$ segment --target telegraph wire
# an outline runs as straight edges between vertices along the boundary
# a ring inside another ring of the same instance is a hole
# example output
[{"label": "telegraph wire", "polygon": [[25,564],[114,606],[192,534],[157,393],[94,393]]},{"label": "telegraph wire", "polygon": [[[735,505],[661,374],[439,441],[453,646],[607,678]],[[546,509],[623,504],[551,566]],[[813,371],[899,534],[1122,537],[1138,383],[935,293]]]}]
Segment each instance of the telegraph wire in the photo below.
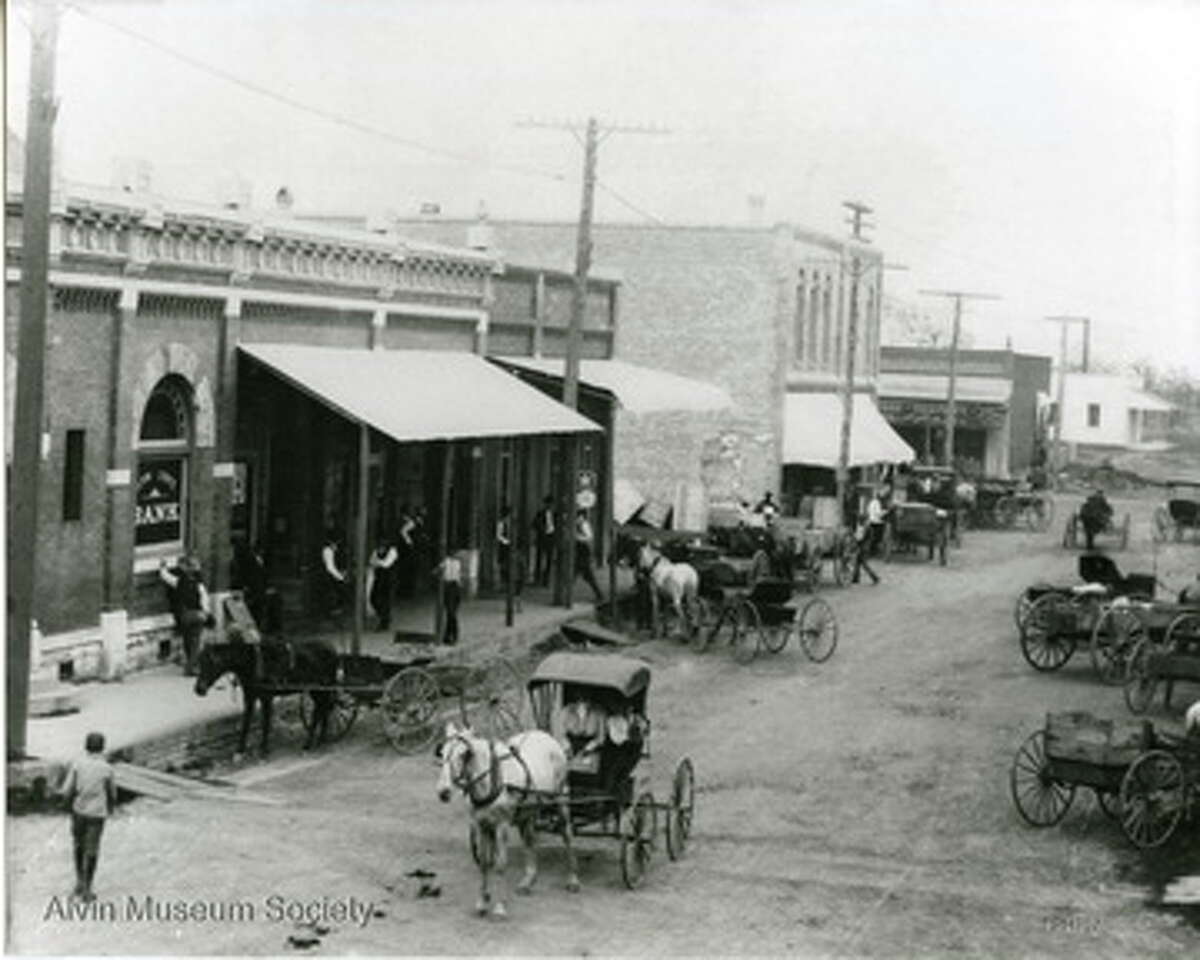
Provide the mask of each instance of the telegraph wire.
[{"label": "telegraph wire", "polygon": [[124,34],[196,69],[262,97],[337,125],[371,136],[432,155],[465,163],[560,182],[568,182],[569,178],[563,174],[536,167],[507,163],[482,163],[469,155],[418,141],[303,101],[255,83],[168,45],[136,30],[113,22],[71,2],[67,7],[117,32]]}]

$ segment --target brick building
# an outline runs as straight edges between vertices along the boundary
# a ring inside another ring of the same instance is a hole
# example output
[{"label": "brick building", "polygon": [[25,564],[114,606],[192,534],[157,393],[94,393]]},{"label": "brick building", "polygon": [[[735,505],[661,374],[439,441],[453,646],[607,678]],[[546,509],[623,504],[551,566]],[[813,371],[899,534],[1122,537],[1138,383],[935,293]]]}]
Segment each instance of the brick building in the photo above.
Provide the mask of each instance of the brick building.
[{"label": "brick building", "polygon": [[[831,489],[841,412],[836,392],[844,379],[854,256],[859,256],[858,323],[852,464],[865,466],[876,461],[911,458],[911,453],[881,418],[873,400],[878,374],[882,257],[879,252],[794,226],[742,227],[595,224],[593,260],[621,276],[621,323],[616,332],[615,354],[618,358],[713,382],[733,397],[733,409],[705,415],[643,417],[617,434],[616,474],[680,506],[734,498],[755,501],[767,490],[781,490],[785,507],[795,512],[804,493]],[[507,261],[566,262],[574,248],[575,228],[573,224],[491,221],[496,249]],[[399,230],[444,243],[462,242],[471,225],[465,221],[401,220]],[[702,510],[685,513],[702,518]]]},{"label": "brick building", "polygon": [[[355,535],[359,485],[366,483],[368,540],[387,532],[402,505],[426,508],[433,538],[463,549],[483,588],[494,585],[493,532],[500,504],[511,502],[521,524],[548,490],[570,501],[561,466],[565,444],[577,441],[603,492],[609,490],[614,396],[604,390],[584,391],[578,416],[484,359],[490,353],[562,355],[572,280],[564,271],[506,268],[492,253],[297,221],[289,215],[171,203],[135,193],[70,187],[52,204],[44,456],[40,475],[35,614],[42,640],[35,655],[77,677],[169,654],[172,621],[156,569],[186,551],[199,555],[207,581],[218,593],[228,588],[234,541],[258,541],[267,553],[269,579],[281,590],[289,615],[311,614],[324,529],[339,527],[353,553],[366,550]],[[6,374],[15,380],[19,310],[21,198],[11,183],[6,199]],[[590,358],[610,358],[616,330],[617,282],[599,276],[589,285],[584,353]],[[597,503],[597,528],[606,529],[608,497]]]},{"label": "brick building", "polygon": [[[1034,463],[1044,439],[1039,423],[1039,394],[1043,401],[1050,387],[1050,358],[1005,350],[959,350],[956,363],[954,450],[957,459],[969,472],[999,477],[1022,474]],[[925,462],[940,462],[944,445],[946,404],[949,386],[949,350],[922,347],[883,346],[880,359],[879,402],[884,416]]]}]

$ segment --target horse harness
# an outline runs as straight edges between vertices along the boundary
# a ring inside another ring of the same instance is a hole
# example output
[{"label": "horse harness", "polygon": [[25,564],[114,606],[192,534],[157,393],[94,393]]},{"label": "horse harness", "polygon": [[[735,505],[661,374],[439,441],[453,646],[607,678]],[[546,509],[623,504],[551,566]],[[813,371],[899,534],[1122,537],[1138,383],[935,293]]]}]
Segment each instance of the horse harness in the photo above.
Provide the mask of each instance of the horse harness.
[{"label": "horse harness", "polygon": [[[500,744],[492,740],[488,740],[490,760],[487,770],[473,777],[469,776],[465,766],[473,753],[469,739],[457,733],[454,738],[461,741],[464,747],[464,762],[461,775],[451,780],[469,799],[473,809],[478,810],[491,805],[497,801],[506,788],[500,775],[500,763],[503,758],[499,755]],[[508,748],[510,753],[521,765],[525,773],[527,785],[533,781],[528,767],[515,746],[510,744]],[[490,778],[490,788],[485,795],[479,796],[476,791],[477,785],[486,778]]]}]

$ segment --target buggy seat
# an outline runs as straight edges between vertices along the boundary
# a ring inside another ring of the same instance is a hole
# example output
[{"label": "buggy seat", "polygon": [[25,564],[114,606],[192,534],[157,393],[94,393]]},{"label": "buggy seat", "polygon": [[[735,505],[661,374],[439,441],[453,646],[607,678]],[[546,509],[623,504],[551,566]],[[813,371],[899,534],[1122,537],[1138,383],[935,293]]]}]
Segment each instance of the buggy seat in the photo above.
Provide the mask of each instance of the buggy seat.
[{"label": "buggy seat", "polygon": [[1113,596],[1142,596],[1153,597],[1157,581],[1153,574],[1137,573],[1123,575],[1111,557],[1103,554],[1083,554],[1078,561],[1078,572],[1081,579],[1089,584],[1103,584]]}]

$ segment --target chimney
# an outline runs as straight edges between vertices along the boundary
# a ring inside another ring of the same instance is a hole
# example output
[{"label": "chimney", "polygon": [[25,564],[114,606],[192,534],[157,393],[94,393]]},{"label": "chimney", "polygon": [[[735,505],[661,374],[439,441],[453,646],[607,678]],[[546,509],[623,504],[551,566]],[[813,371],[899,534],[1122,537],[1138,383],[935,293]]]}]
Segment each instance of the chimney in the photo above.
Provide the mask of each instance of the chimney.
[{"label": "chimney", "polygon": [[289,187],[283,185],[276,191],[275,198],[275,205],[276,211],[282,214],[290,214],[294,205],[294,197]]},{"label": "chimney", "polygon": [[488,221],[488,213],[485,205],[481,200],[477,213],[477,221],[467,228],[467,245],[471,250],[488,251],[494,246],[495,241],[494,230]]}]

